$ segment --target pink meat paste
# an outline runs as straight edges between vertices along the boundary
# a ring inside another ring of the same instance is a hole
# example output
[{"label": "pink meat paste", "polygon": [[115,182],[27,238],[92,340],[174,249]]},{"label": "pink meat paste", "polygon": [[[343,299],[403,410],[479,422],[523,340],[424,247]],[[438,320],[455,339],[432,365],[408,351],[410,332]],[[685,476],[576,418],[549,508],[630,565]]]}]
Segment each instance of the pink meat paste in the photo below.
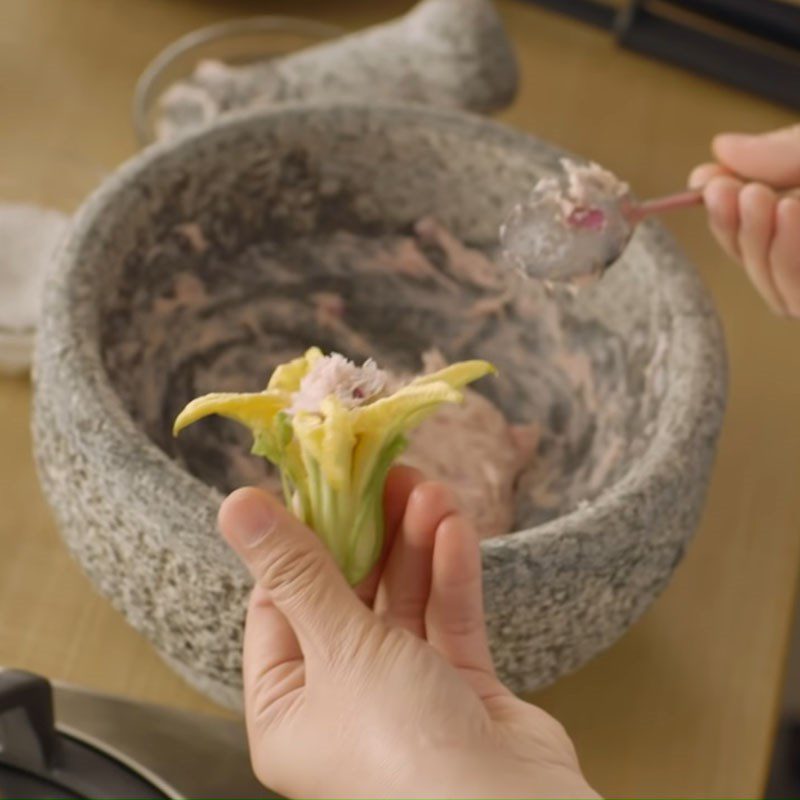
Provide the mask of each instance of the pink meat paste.
[{"label": "pink meat paste", "polygon": [[[462,405],[445,405],[411,434],[408,448],[399,461],[418,469],[428,477],[443,481],[453,489],[462,510],[474,523],[481,539],[508,533],[512,529],[515,509],[514,492],[520,473],[529,466],[539,441],[539,428],[535,424],[522,426],[510,425],[501,411],[489,399],[469,388],[465,390],[465,399]],[[438,352],[431,351],[423,356],[426,372],[432,372],[447,365]]]}]

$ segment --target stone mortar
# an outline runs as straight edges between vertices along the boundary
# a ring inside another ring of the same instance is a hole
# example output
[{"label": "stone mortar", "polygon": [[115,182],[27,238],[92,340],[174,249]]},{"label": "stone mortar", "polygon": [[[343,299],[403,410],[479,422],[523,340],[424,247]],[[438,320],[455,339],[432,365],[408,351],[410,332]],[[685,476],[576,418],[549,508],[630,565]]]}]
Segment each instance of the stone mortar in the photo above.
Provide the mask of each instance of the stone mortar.
[{"label": "stone mortar", "polygon": [[282,102],[347,100],[421,103],[485,113],[503,108],[513,101],[518,87],[518,69],[513,49],[502,22],[491,0],[424,0],[404,16],[283,57],[244,66],[208,65],[197,70],[188,82],[177,85],[162,98],[158,138],[168,138],[193,129],[201,121],[206,124],[231,111],[270,107]]},{"label": "stone mortar", "polygon": [[[420,351],[436,344],[448,358],[491,357],[501,376],[478,384],[517,422],[539,421],[544,431],[536,462],[518,487],[516,533],[482,542],[488,626],[498,673],[516,691],[535,689],[580,666],[616,640],[651,604],[680,560],[698,522],[724,408],[726,356],[716,314],[699,278],[658,224],[640,227],[622,262],[573,302],[551,303],[537,288],[497,274],[482,288],[451,274],[431,253],[434,272],[409,269],[401,254],[415,221],[432,214],[469,245],[491,252],[504,211],[542,175],[555,171],[562,150],[478,117],[424,107],[302,104],[234,119],[167,145],[151,148],[113,174],[82,208],[47,286],[35,360],[34,446],[42,482],[66,542],[94,584],[191,684],[228,707],[239,705],[241,630],[250,580],[216,532],[215,517],[224,490],[261,478],[261,462],[247,455],[247,440],[232,422],[208,419],[175,441],[168,433],[173,417],[188,399],[205,391],[260,388],[271,366],[315,343],[360,357],[366,349],[389,368],[418,369]],[[346,304],[343,322],[320,317],[313,298],[336,292]],[[473,303],[501,296],[498,311],[476,316]]]}]

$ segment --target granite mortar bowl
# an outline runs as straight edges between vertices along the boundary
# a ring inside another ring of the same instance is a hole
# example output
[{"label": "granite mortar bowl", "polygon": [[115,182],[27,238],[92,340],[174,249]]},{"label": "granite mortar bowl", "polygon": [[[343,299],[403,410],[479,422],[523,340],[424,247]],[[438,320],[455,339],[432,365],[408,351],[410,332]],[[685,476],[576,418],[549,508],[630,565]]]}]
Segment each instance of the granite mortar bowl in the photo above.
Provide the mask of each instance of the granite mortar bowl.
[{"label": "granite mortar bowl", "polygon": [[[169,431],[176,412],[194,395],[213,390],[256,390],[273,366],[313,343],[398,369],[418,369],[421,350],[437,345],[447,358],[489,357],[501,374],[478,384],[516,422],[538,422],[543,432],[537,455],[517,488],[515,533],[482,541],[488,626],[498,673],[516,691],[533,690],[580,666],[620,637],[663,589],[693,534],[702,506],[724,408],[726,355],[716,315],[700,280],[659,225],[639,229],[622,263],[573,301],[552,302],[542,291],[498,271],[476,282],[454,273],[442,251],[407,254],[416,221],[432,216],[474,249],[492,251],[503,212],[540,176],[556,169],[561,150],[476,116],[421,107],[304,104],[237,118],[172,144],[151,148],[121,168],[82,207],[47,289],[35,363],[35,447],[41,480],[69,548],[97,587],[181,676],[227,707],[240,704],[240,636],[250,580],[216,532],[215,519],[223,491],[264,478],[264,463],[248,454],[248,435],[228,420],[208,419],[174,440]],[[331,296],[341,301],[335,314],[325,312]]]}]

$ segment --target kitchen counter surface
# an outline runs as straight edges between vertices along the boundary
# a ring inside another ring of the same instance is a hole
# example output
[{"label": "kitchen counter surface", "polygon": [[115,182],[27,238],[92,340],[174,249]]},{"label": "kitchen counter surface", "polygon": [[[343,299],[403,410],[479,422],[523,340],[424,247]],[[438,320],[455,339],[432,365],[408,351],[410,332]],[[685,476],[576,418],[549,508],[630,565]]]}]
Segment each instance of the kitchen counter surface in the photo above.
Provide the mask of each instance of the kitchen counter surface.
[{"label": "kitchen counter surface", "polygon": [[[713,291],[726,329],[731,361],[730,403],[707,507],[698,536],[668,589],[648,614],[620,643],[576,674],[531,698],[556,715],[573,735],[588,776],[601,793],[617,796],[760,796],[768,762],[800,557],[800,427],[796,402],[800,394],[800,325],[770,317],[741,274],[715,247],[697,210],[676,215],[668,220]],[[379,3],[176,0],[5,0],[0,7],[0,154],[0,199],[46,203],[69,210],[98,178],[136,150],[128,114],[135,77],[162,46],[189,30],[229,16],[271,13],[311,16],[355,28],[401,13],[410,3],[392,0]],[[605,34],[514,0],[499,1],[518,46],[525,80],[519,98],[504,120],[602,162],[633,183],[642,197],[679,188],[691,166],[706,157],[711,134],[724,129],[762,130],[794,121],[789,111],[666,66],[616,49]],[[182,683],[91,587],[63,548],[39,490],[30,453],[29,418],[30,386],[26,377],[0,379],[0,663],[136,698],[212,712],[213,706]]]}]

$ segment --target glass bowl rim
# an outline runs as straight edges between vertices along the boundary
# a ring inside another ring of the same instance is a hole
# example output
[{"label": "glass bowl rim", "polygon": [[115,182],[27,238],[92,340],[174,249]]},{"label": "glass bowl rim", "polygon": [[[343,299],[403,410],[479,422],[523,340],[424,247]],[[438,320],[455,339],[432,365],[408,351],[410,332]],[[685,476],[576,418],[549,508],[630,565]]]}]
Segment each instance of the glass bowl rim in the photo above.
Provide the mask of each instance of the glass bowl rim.
[{"label": "glass bowl rim", "polygon": [[192,51],[227,38],[255,33],[287,32],[317,37],[321,40],[333,39],[346,33],[345,29],[336,25],[307,18],[273,15],[229,19],[190,31],[169,44],[150,61],[137,79],[132,102],[132,121],[138,144],[143,147],[156,141],[148,124],[148,115],[160,78],[176,61]]}]

